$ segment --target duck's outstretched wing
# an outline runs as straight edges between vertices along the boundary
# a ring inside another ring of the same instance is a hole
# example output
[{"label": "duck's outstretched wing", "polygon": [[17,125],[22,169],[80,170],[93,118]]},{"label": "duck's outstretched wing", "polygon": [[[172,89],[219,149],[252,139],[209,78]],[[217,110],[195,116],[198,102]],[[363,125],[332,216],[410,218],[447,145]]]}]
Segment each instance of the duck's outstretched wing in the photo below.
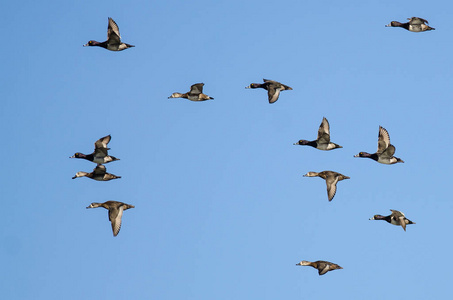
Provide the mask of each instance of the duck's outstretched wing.
[{"label": "duck's outstretched wing", "polygon": [[319,275],[323,275],[329,271],[330,269],[329,264],[320,264],[322,265],[318,266],[318,273]]},{"label": "duck's outstretched wing", "polygon": [[96,141],[95,144],[95,148],[107,148],[107,146],[111,139],[111,135],[109,135],[104,137],[103,137]]},{"label": "duck's outstretched wing", "polygon": [[384,158],[390,158],[388,159],[392,158],[396,150],[395,146],[394,146],[390,144],[382,153],[381,151],[381,157]]},{"label": "duck's outstretched wing", "polygon": [[280,92],[280,88],[277,88],[276,85],[272,84],[269,84],[268,87],[268,99],[269,103],[273,103],[277,101],[279,97]]},{"label": "duck's outstretched wing", "polygon": [[326,144],[330,143],[330,126],[328,120],[324,117],[320,125],[318,130],[318,134],[317,139],[319,143],[326,143]]},{"label": "duck's outstretched wing", "polygon": [[107,146],[111,139],[111,136],[109,135],[104,137],[103,137],[96,141],[95,144],[94,156],[97,157],[103,157],[108,155],[108,151],[109,149]]},{"label": "duck's outstretched wing", "polygon": [[93,173],[95,175],[105,175],[106,171],[106,167],[104,165],[100,164],[99,164],[94,168]]},{"label": "duck's outstretched wing", "polygon": [[114,237],[115,236],[117,236],[120,230],[122,221],[123,209],[124,211],[123,206],[119,206],[119,208],[111,208],[109,211],[109,219],[111,222],[112,229]]},{"label": "duck's outstretched wing", "polygon": [[201,94],[203,90],[204,83],[196,83],[198,84],[193,84],[190,89],[190,94]]},{"label": "duck's outstretched wing", "polygon": [[410,17],[412,18],[408,18],[410,25],[417,25],[426,24],[424,23],[429,24],[429,22],[425,19],[417,17]]},{"label": "duck's outstretched wing", "polygon": [[337,184],[339,180],[339,177],[337,176],[328,176],[326,180],[327,190],[328,200],[331,201],[334,197],[336,193],[337,188]]},{"label": "duck's outstretched wing", "polygon": [[108,20],[108,24],[107,41],[108,39],[109,43],[116,44],[120,44],[121,42],[121,38],[118,25],[116,23],[113,19],[109,17]]},{"label": "duck's outstretched wing", "polygon": [[381,126],[379,128],[378,140],[378,144],[377,153],[381,153],[385,151],[390,144],[390,139],[389,134],[387,130]]}]

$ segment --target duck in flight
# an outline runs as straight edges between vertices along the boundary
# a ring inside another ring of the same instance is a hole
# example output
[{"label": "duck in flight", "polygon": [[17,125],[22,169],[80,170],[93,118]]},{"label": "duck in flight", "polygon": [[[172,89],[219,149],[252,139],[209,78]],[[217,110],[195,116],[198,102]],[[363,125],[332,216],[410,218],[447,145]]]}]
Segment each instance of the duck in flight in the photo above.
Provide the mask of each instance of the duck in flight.
[{"label": "duck in flight", "polygon": [[397,157],[393,156],[396,150],[395,146],[390,143],[390,139],[389,134],[387,130],[381,126],[379,126],[378,143],[378,147],[377,152],[372,154],[365,152],[361,152],[353,157],[365,157],[370,158],[378,162],[383,164],[387,164],[404,163],[404,161]]},{"label": "duck in flight", "polygon": [[88,160],[98,164],[103,164],[118,160],[121,160],[113,156],[108,155],[108,150],[111,148],[107,148],[107,144],[109,143],[111,139],[110,135],[107,136],[103,137],[96,141],[95,144],[95,148],[93,153],[89,154],[85,154],[78,152],[76,153],[72,156],[69,158],[79,158]]},{"label": "duck in flight", "polygon": [[215,98],[209,96],[202,93],[203,89],[204,83],[198,83],[192,85],[189,92],[183,94],[181,93],[176,92],[169,96],[168,99],[173,98],[184,98],[193,101],[203,101],[213,99]]},{"label": "duck in flight", "polygon": [[411,224],[415,224],[417,223],[413,222],[405,217],[404,213],[400,212],[401,211],[393,210],[391,209],[392,214],[387,216],[377,215],[375,215],[371,218],[368,220],[384,220],[391,224],[398,226],[402,226],[405,232],[406,230],[406,225]]},{"label": "duck in flight", "polygon": [[328,200],[331,201],[334,197],[336,193],[337,186],[336,186],[339,181],[346,179],[350,179],[350,177],[344,175],[337,172],[331,171],[324,171],[320,172],[309,172],[306,174],[302,176],[307,177],[319,177],[325,180],[326,180],[327,190]]},{"label": "duck in flight", "polygon": [[422,18],[416,17],[410,17],[412,18],[408,18],[409,22],[403,23],[401,23],[397,21],[393,21],[389,23],[386,27],[400,27],[412,32],[421,32],[426,31],[435,30],[435,28],[430,27],[428,21]]},{"label": "duck in flight", "polygon": [[311,146],[320,150],[330,150],[338,148],[342,148],[343,147],[339,145],[331,142],[330,139],[330,126],[328,121],[324,116],[323,119],[319,127],[318,131],[318,135],[316,140],[310,141],[304,140],[300,140],[296,143],[293,144],[296,145],[306,145]]},{"label": "duck in flight", "polygon": [[280,91],[287,90],[292,90],[292,88],[279,82],[271,80],[265,79],[263,79],[264,83],[260,84],[261,83],[252,83],[248,86],[245,88],[250,89],[262,88],[268,91],[268,100],[270,104],[271,104],[277,101],[279,97],[280,93]]},{"label": "duck in flight", "polygon": [[99,181],[109,181],[109,180],[121,178],[121,176],[117,176],[106,172],[106,168],[104,165],[98,164],[93,170],[93,172],[89,173],[81,171],[76,173],[76,175],[71,179],[74,179],[80,177],[86,177]]},{"label": "duck in flight", "polygon": [[113,19],[109,17],[108,19],[108,23],[107,40],[103,42],[98,42],[94,40],[91,40],[86,44],[82,46],[97,46],[113,51],[121,51],[128,48],[136,46],[125,43],[121,42],[121,36],[119,31],[119,27]]},{"label": "duck in flight", "polygon": [[310,266],[318,270],[318,274],[321,276],[330,271],[338,269],[343,269],[342,267],[336,264],[326,261],[320,260],[313,262],[303,260],[297,264],[295,265],[302,266]]},{"label": "duck in flight", "polygon": [[123,211],[132,208],[136,207],[135,206],[115,201],[107,201],[103,203],[98,203],[94,202],[90,204],[87,208],[93,208],[102,207],[108,210],[109,220],[111,223],[113,234],[115,236],[117,236],[119,232],[121,227]]}]

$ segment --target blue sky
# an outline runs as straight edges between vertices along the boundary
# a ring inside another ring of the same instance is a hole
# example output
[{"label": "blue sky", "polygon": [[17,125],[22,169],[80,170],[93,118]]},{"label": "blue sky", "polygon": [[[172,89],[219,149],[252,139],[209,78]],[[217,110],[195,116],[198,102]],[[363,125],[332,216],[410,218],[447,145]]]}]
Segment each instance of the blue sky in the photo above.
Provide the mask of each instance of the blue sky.
[{"label": "blue sky", "polygon": [[[436,260],[447,261],[452,247],[450,217],[453,207],[450,197],[451,140],[452,42],[449,22],[453,4],[447,1],[382,1],[371,3],[364,1],[189,1],[79,1],[73,4],[59,1],[1,2],[2,55],[0,123],[2,127],[2,171],[3,225],[0,230],[2,270],[0,277],[3,299],[331,299],[381,299],[386,295],[416,299],[436,299],[449,295],[450,270]],[[95,140],[111,133],[110,154],[122,159],[106,165],[108,171],[123,178],[108,182],[97,182],[86,178],[70,179],[78,171],[92,171],[94,163],[68,158],[76,152],[91,153]],[[379,125],[386,128],[404,164],[382,165],[368,159],[352,157],[360,151],[375,152]],[[114,239],[105,209],[84,209],[92,202],[100,202],[114,200],[136,205],[124,213],[122,229]],[[98,47],[81,47],[90,40],[105,41],[108,16],[118,23],[123,41],[137,47],[114,53]],[[298,139],[315,139],[322,117],[329,119],[332,140],[345,148],[328,151],[293,145]],[[323,179],[302,177],[308,171],[334,170],[352,178],[339,183],[335,198],[329,204]],[[277,102],[269,106],[266,91],[243,89],[252,82],[261,82],[262,78],[277,80],[294,88],[283,92]],[[393,20],[403,21],[412,15],[428,19],[435,31],[418,33],[383,26]],[[196,82],[205,82],[204,92],[216,99],[200,103],[167,98],[172,92],[185,92]],[[401,210],[416,224],[403,229],[380,221],[367,220],[375,214],[389,215],[389,209]],[[329,260],[344,267],[320,277],[313,268],[294,266],[301,260]]]}]

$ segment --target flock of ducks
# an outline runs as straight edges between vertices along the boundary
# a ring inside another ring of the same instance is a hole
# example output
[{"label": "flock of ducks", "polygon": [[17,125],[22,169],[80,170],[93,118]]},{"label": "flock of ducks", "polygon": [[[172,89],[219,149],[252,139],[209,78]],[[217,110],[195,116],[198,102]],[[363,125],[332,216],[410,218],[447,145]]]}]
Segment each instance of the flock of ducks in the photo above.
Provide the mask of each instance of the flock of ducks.
[{"label": "flock of ducks", "polygon": [[[71,158],[79,158],[88,160],[98,164],[91,173],[80,171],[72,178],[87,177],[99,181],[107,181],[121,177],[106,172],[104,164],[119,160],[115,157],[108,154],[109,149],[107,146],[111,139],[110,134],[96,141],[94,152],[90,154],[75,153]],[[396,148],[390,142],[390,137],[388,131],[379,125],[378,144],[377,151],[372,154],[365,152],[359,153],[353,157],[363,157],[372,159],[379,163],[388,164],[405,163],[402,159],[394,156]],[[97,46],[112,51],[121,51],[135,46],[122,42],[118,26],[112,18],[108,18],[107,40],[103,42],[92,40],[82,46]],[[115,201],[107,201],[103,203],[92,203],[86,208],[93,208],[102,207],[108,210],[109,218],[114,236],[117,236],[120,230],[123,211],[135,207],[132,205]],[[310,146],[320,150],[327,151],[343,147],[330,141],[330,126],[328,120],[324,117],[318,130],[317,139],[312,141],[300,140],[293,145]],[[332,171],[323,171],[321,172],[308,172],[303,177],[320,177],[326,181],[328,201],[332,201],[336,193],[337,183],[351,177]],[[273,80],[263,79],[263,83],[252,83],[245,89],[254,89],[261,88],[268,91],[268,100],[270,104],[275,103],[279,98],[281,91],[292,90],[289,86]],[[430,27],[427,20],[412,16],[406,24],[395,21],[390,22],[386,27],[400,27],[412,32],[419,32],[435,30],[435,28]],[[203,101],[215,99],[203,93],[204,83],[197,83],[192,85],[189,92],[185,93],[175,92],[167,98],[183,98],[193,101]],[[392,214],[387,216],[375,215],[369,220],[384,220],[393,225],[400,226],[406,231],[406,225],[415,223],[405,217],[404,213],[396,210],[391,210]],[[303,260],[295,265],[310,266],[318,270],[320,276],[330,271],[343,268],[337,264],[321,260],[313,262]]]},{"label": "flock of ducks", "polygon": [[[104,164],[119,160],[119,159],[108,154],[108,150],[111,150],[107,146],[111,139],[110,135],[98,139],[95,143],[95,148],[93,153],[89,154],[85,154],[78,152],[69,158],[78,158],[87,160],[96,163],[97,165],[91,173],[89,173],[82,171],[77,172],[73,179],[80,177],[87,177],[99,181],[109,181],[109,180],[121,178],[121,176],[114,175],[106,172],[106,167],[102,164]],[[132,205],[115,201],[107,201],[103,203],[92,203],[86,208],[93,208],[102,207],[108,209],[109,219],[112,226],[113,235],[117,236],[120,231],[123,211],[135,207]],[[109,18],[109,20],[114,21]]]}]

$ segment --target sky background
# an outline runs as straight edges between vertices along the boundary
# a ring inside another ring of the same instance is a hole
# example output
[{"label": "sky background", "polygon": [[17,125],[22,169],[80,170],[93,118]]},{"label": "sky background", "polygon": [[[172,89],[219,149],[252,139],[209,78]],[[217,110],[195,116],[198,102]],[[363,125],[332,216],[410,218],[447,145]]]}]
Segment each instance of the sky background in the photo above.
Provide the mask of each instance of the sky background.
[{"label": "sky background", "polygon": [[[451,22],[452,1],[168,1],[1,1],[2,55],[0,124],[2,131],[1,183],[3,216],[0,232],[0,294],[2,299],[228,299],[381,299],[389,295],[411,299],[437,299],[449,297],[452,273],[444,263],[451,254],[451,179],[452,75],[453,46]],[[102,183],[86,178],[70,179],[78,171],[91,172],[96,165],[86,160],[69,159],[75,152],[92,153],[95,140],[111,133],[110,154],[122,160],[107,164],[107,171],[123,178]],[[403,164],[383,165],[369,159],[352,157],[360,151],[376,152],[379,124],[387,129]],[[105,41],[108,16],[117,21],[123,41],[137,47],[114,53],[98,47],[81,47],[90,40]],[[113,237],[106,209],[85,209],[92,202],[105,202],[110,199],[136,205],[124,213],[120,235]],[[330,121],[331,140],[345,148],[327,151],[292,144],[301,139],[314,140],[323,116]],[[329,203],[323,179],[302,177],[307,171],[334,170],[352,178],[339,182],[335,198]],[[268,104],[267,91],[243,89],[253,82],[261,82],[263,78],[278,80],[294,89],[282,92],[276,104]],[[419,34],[384,26],[393,20],[404,21],[411,16],[425,17],[436,30]],[[204,92],[216,100],[197,103],[182,99],[166,99],[174,92],[187,92],[192,84],[204,81]],[[391,209],[401,210],[416,224],[407,226],[407,231],[382,221],[368,221],[375,214],[389,215]],[[328,260],[345,268],[319,276],[314,268],[294,266],[301,260]]]}]

